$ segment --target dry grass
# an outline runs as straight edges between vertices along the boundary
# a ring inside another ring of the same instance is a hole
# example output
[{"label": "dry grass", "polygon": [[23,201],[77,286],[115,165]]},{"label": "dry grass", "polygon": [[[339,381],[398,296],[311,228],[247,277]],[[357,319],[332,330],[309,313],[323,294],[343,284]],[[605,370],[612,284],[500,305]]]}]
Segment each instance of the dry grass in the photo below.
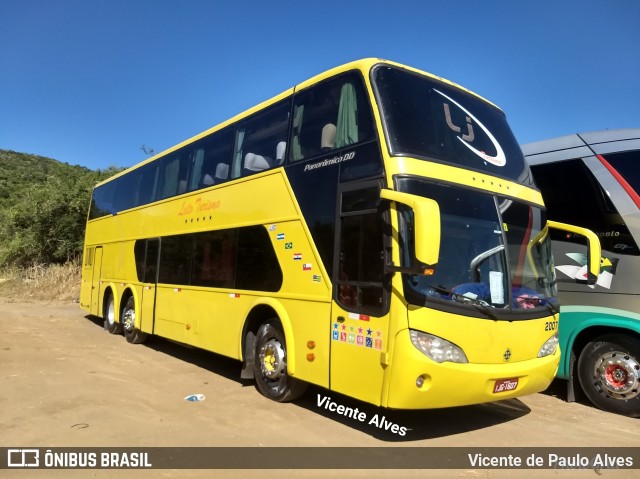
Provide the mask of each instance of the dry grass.
[{"label": "dry grass", "polygon": [[22,269],[13,269],[0,273],[0,296],[15,300],[25,301],[34,300],[71,302],[78,302],[81,277],[81,266],[79,262],[70,262],[63,265],[35,265]]}]

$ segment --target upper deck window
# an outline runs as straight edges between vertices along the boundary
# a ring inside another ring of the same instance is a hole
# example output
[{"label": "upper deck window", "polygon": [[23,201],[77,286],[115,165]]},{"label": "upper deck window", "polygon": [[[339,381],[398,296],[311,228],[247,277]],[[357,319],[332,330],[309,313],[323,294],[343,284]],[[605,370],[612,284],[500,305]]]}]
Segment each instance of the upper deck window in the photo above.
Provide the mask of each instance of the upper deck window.
[{"label": "upper deck window", "polygon": [[531,177],[527,164],[501,110],[470,93],[446,83],[415,73],[384,65],[374,68],[372,75],[391,154],[413,157],[450,164],[479,171],[531,185]]},{"label": "upper deck window", "polygon": [[[588,228],[597,234],[604,250],[627,255],[640,255],[640,250],[624,219],[601,184],[580,158],[541,164],[532,166],[536,182],[543,196],[550,220],[577,225]],[[559,231],[552,231],[552,238],[555,240],[583,244],[583,238],[576,235],[567,235]],[[615,155],[607,155],[608,161]]]},{"label": "upper deck window", "polygon": [[236,178],[283,165],[286,149],[286,143],[290,109],[290,98],[281,102],[247,118],[239,123],[236,129],[234,156],[231,178]]},{"label": "upper deck window", "polygon": [[633,189],[637,195],[640,195],[640,150],[629,151],[607,154],[603,155],[607,162],[611,164],[622,176]]},{"label": "upper deck window", "polygon": [[294,103],[292,146],[290,153],[290,161],[294,162],[308,159],[334,150],[373,139],[373,123],[367,95],[360,75],[349,73],[323,82],[296,93]]}]

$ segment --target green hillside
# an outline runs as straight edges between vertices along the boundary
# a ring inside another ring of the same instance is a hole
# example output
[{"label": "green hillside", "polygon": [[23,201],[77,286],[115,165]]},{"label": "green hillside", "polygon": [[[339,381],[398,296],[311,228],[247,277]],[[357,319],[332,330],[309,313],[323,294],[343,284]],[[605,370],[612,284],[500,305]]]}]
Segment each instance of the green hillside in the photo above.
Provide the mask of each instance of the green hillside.
[{"label": "green hillside", "polygon": [[70,165],[49,158],[0,149],[0,267],[15,266],[26,266],[37,264],[63,263],[81,255],[85,221],[92,187],[98,182],[120,170],[113,168],[102,171],[95,171],[79,166]]}]

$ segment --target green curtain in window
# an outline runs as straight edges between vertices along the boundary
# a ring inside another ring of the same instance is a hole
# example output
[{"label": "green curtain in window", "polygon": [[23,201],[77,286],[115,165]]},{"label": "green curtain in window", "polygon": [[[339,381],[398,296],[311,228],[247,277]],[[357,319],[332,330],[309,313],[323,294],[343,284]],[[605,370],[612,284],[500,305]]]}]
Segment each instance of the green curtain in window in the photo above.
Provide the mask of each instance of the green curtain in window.
[{"label": "green curtain in window", "polygon": [[342,87],[341,91],[338,115],[336,131],[336,136],[335,147],[338,148],[352,144],[357,143],[358,139],[357,110],[357,101],[355,87],[350,83],[345,83]]}]

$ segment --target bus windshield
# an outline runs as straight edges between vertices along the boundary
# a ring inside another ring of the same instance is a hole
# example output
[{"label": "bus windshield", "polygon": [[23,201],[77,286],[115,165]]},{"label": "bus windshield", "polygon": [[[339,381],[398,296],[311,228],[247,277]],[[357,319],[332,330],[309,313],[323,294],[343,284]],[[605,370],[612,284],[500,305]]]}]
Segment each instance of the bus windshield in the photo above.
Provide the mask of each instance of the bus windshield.
[{"label": "bus windshield", "polygon": [[374,69],[372,75],[391,154],[447,163],[514,180],[527,185],[532,185],[531,175],[520,148],[507,123],[504,113],[496,107],[470,93],[429,77],[381,64]]},{"label": "bus windshield", "polygon": [[[555,284],[549,236],[544,226],[546,222],[545,212],[541,208],[503,197],[453,186],[432,183],[412,178],[397,178],[398,190],[436,200],[440,207],[442,237],[447,239],[441,243],[439,258],[432,275],[403,274],[405,294],[409,303],[434,307],[458,305],[508,314],[508,311],[523,310],[537,314],[549,311],[549,306],[555,309],[557,294]],[[403,246],[402,266],[410,266],[413,251],[412,210],[401,209],[400,235]]]}]

